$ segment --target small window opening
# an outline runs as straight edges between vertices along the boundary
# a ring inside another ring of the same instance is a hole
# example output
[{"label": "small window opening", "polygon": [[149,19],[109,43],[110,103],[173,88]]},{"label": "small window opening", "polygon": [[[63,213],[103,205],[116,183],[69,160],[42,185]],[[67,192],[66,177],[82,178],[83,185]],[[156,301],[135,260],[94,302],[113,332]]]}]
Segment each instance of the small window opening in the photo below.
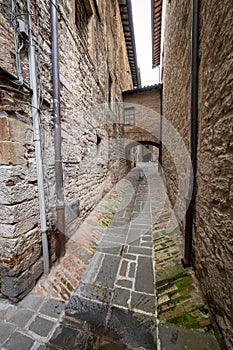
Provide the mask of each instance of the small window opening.
[{"label": "small window opening", "polygon": [[134,125],[135,123],[135,111],[134,107],[129,107],[131,108],[125,108],[124,111],[124,124],[129,125]]}]

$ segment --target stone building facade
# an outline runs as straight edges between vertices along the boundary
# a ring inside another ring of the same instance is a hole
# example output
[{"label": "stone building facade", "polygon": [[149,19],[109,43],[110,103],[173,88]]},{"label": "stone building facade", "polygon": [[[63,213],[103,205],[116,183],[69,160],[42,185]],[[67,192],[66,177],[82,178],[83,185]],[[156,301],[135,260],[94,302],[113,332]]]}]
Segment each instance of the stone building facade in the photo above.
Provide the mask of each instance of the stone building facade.
[{"label": "stone building facade", "polygon": [[[232,92],[233,86],[233,60],[232,56],[233,38],[232,20],[233,12],[232,2],[227,0],[220,3],[215,0],[200,1],[199,27],[198,108],[199,112],[198,121],[196,199],[193,228],[193,263],[203,290],[210,304],[214,316],[221,330],[228,349],[233,349],[233,301],[232,297],[233,275],[233,237],[232,224],[233,184],[232,171],[233,157],[232,148],[233,118],[232,114],[233,102]],[[191,73],[191,61],[192,1],[166,1],[156,0],[152,2],[154,7],[154,66],[161,65],[163,89],[163,116],[171,121],[182,137],[188,150],[191,151],[190,140]],[[178,188],[178,181],[183,174],[177,174],[174,165],[164,147],[162,161],[169,194],[173,204],[176,200]],[[165,28],[161,37],[160,33],[160,27]],[[184,231],[185,221],[181,225]]]},{"label": "stone building facade", "polygon": [[[28,54],[28,33],[29,17],[31,15],[33,39],[36,51],[37,88],[39,99],[40,123],[40,135],[42,146],[43,177],[45,194],[47,230],[50,252],[50,263],[55,259],[56,233],[56,207],[54,141],[54,121],[53,112],[50,8],[51,2],[43,0],[32,0],[30,12],[26,6],[30,1],[16,0],[12,2],[0,0],[0,45],[1,49],[0,62],[1,69],[0,104],[0,261],[1,293],[15,301],[23,297],[33,286],[43,270],[38,193],[34,143],[32,113],[31,97]],[[125,160],[120,157],[121,148],[118,144],[118,154],[114,145],[114,138],[123,136],[123,131],[120,114],[114,103],[122,101],[122,91],[132,89],[137,83],[136,57],[131,54],[129,60],[129,40],[125,41],[125,32],[132,34],[133,27],[127,28],[127,19],[130,15],[130,10],[125,1],[71,0],[61,0],[56,7],[58,19],[58,40],[59,52],[61,101],[62,157],[66,219],[65,235],[71,237],[80,223],[118,179],[125,175],[127,170]],[[113,148],[115,153],[110,153]]]},{"label": "stone building facade", "polygon": [[126,157],[131,162],[130,166],[135,166],[137,162],[148,161],[157,161],[159,156],[160,138],[160,123],[161,101],[161,86],[156,84],[156,85],[149,86],[126,91],[123,94],[124,110],[124,130]]}]

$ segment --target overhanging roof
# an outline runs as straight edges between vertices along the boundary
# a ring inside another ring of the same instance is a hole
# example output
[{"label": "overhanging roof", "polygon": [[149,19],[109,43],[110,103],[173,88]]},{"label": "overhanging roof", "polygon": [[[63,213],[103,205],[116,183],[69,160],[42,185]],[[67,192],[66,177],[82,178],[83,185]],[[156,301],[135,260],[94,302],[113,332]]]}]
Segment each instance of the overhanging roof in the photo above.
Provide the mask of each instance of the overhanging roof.
[{"label": "overhanging roof", "polygon": [[137,58],[135,42],[134,30],[133,21],[132,9],[131,0],[118,0],[121,16],[122,23],[126,45],[128,58],[132,77],[134,87],[138,87],[140,84],[140,80],[138,71]]},{"label": "overhanging roof", "polygon": [[160,61],[161,43],[161,34],[162,14],[162,4],[163,0],[151,0],[151,4],[152,24],[152,67],[154,68],[160,65]]}]

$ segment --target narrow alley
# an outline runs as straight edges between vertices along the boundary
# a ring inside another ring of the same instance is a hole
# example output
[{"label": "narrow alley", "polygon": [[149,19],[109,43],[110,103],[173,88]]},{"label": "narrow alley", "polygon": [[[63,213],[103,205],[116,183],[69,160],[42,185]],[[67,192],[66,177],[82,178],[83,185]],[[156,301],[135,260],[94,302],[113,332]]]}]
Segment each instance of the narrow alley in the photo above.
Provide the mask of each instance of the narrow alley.
[{"label": "narrow alley", "polygon": [[0,350],[233,350],[233,128],[233,0],[64,0],[0,0]]},{"label": "narrow alley", "polygon": [[[29,295],[16,305],[6,301],[0,301],[1,324],[0,330],[1,348],[5,350],[50,349],[112,349],[164,349],[217,350],[219,346],[214,335],[215,329],[214,323],[199,288],[192,269],[184,269],[181,264],[181,236],[166,193],[162,177],[158,174],[156,163],[141,163],[139,167],[135,168],[111,190],[81,226],[67,244],[66,254],[52,270],[48,276],[44,276]],[[93,257],[89,261],[85,256],[88,251]],[[81,265],[83,271],[77,276]]]}]

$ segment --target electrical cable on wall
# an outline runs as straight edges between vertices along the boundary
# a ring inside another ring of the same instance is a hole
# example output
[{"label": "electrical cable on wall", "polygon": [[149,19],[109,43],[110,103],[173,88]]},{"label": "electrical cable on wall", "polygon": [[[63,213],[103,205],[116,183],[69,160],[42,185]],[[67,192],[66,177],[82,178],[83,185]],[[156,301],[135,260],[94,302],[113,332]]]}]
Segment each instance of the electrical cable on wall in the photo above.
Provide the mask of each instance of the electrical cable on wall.
[{"label": "electrical cable on wall", "polygon": [[[19,85],[22,85],[24,81],[23,82],[23,77],[22,73],[20,57],[20,52],[23,46],[23,42],[22,41],[20,48],[19,45],[19,34],[17,28],[17,23],[15,19],[14,20],[16,10],[17,8],[15,1],[16,0],[12,0],[12,5],[11,22],[13,26],[14,30],[14,34],[15,50],[15,59],[17,76],[18,78],[18,82],[16,81],[15,83]],[[19,14],[16,15],[19,16]]]}]

